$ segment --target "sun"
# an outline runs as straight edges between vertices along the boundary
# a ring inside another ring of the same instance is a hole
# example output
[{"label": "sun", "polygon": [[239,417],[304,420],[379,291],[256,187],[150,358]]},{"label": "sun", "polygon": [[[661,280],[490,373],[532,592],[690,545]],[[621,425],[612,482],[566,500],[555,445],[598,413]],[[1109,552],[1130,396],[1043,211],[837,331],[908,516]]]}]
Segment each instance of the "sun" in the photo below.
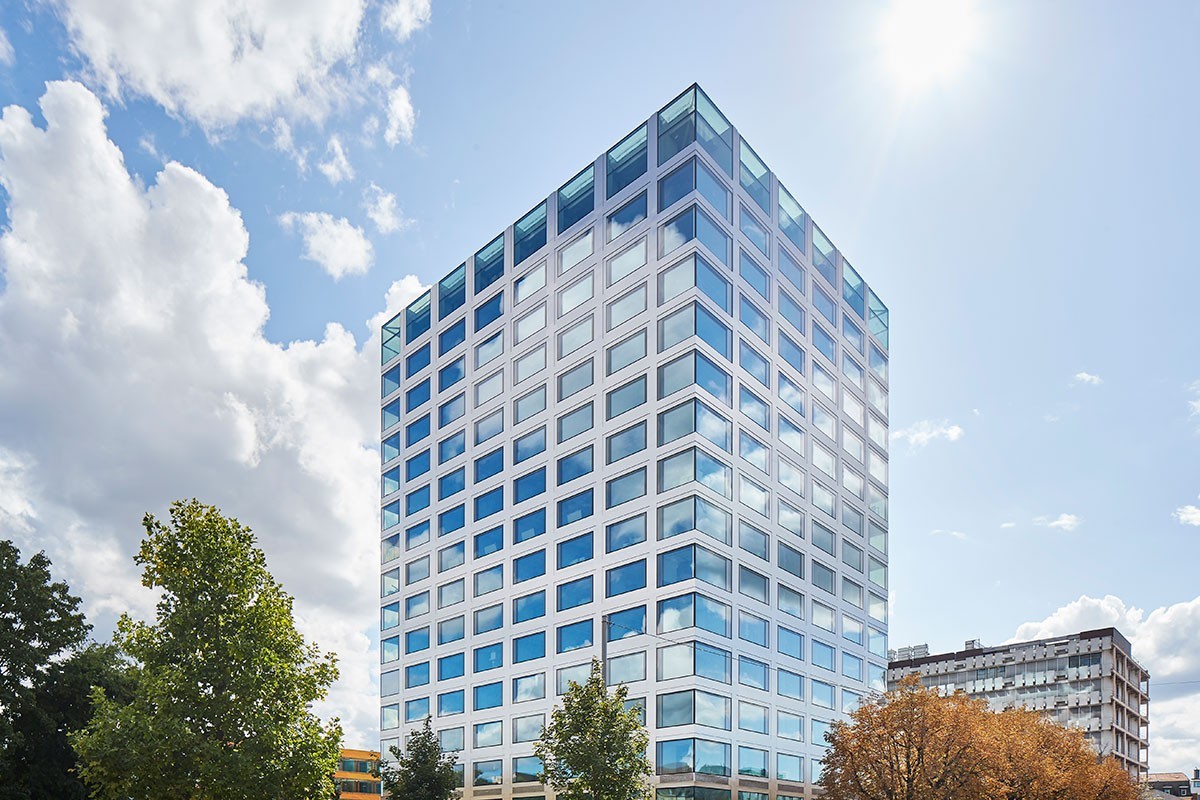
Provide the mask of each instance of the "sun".
[{"label": "sun", "polygon": [[951,79],[961,72],[973,50],[978,34],[978,20],[973,0],[891,0],[880,27],[880,46],[887,71],[902,88],[912,91]]}]

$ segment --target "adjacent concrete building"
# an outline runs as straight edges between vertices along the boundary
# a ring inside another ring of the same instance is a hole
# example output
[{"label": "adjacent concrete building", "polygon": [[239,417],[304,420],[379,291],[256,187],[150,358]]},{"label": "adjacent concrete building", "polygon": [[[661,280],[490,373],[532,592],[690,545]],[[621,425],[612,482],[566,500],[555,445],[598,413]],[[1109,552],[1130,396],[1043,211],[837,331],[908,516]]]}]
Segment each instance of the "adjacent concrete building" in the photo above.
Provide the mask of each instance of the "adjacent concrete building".
[{"label": "adjacent concrete building", "polygon": [[700,88],[693,85],[505,228],[382,328],[382,423],[381,750],[430,717],[445,749],[460,752],[468,798],[543,796],[533,745],[558,698],[605,653],[608,681],[626,684],[650,731],[661,800],[773,800],[811,796],[830,723],[885,683],[887,657],[888,309]]},{"label": "adjacent concrete building", "polygon": [[930,655],[926,645],[892,651],[888,675],[889,688],[910,673],[920,674],[923,685],[935,687],[947,694],[959,691],[987,700],[994,710],[1024,706],[1044,713],[1062,724],[1080,727],[1099,752],[1112,755],[1141,783],[1148,775],[1148,729],[1149,673],[1132,658],[1130,642],[1113,627],[1058,637],[995,647],[982,647],[978,640],[968,641],[962,651]]}]

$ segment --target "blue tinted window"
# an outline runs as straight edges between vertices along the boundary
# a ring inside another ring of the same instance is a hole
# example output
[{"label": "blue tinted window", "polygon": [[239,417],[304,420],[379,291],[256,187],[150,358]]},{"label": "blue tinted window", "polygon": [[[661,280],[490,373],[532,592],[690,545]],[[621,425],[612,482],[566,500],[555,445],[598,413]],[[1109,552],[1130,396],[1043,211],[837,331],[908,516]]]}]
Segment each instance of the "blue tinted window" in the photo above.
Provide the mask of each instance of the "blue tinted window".
[{"label": "blue tinted window", "polygon": [[812,231],[813,248],[812,253],[812,264],[831,287],[836,287],[836,251],[832,244],[817,226],[813,224]]},{"label": "blue tinted window", "polygon": [[430,487],[424,486],[407,494],[404,498],[404,513],[409,516],[430,506]]},{"label": "blue tinted window", "polygon": [[406,549],[412,549],[425,543],[429,540],[430,524],[427,520],[405,529]]},{"label": "blue tinted window", "polygon": [[765,386],[770,388],[769,361],[747,344],[745,340],[741,340],[739,350],[740,363],[743,368]]},{"label": "blue tinted window", "polygon": [[438,623],[438,644],[444,644],[463,639],[465,635],[465,621],[464,617],[460,616],[452,619],[442,621]]},{"label": "blue tinted window", "polygon": [[825,643],[815,639],[811,641],[812,651],[812,663],[816,666],[832,671],[835,669],[835,665],[836,649]]},{"label": "blue tinted window", "polygon": [[756,263],[743,249],[739,257],[739,269],[740,273],[747,283],[765,299],[770,300],[770,275]]},{"label": "blue tinted window", "polygon": [[634,608],[608,614],[609,634],[610,641],[646,633],[646,606],[639,606]]},{"label": "blue tinted window", "polygon": [[422,663],[411,665],[405,669],[405,682],[406,688],[410,688],[428,684],[430,680],[430,667],[429,662],[422,662]]},{"label": "blue tinted window", "polygon": [[381,462],[386,463],[398,457],[400,453],[400,439],[399,434],[393,434],[384,438],[381,444]]},{"label": "blue tinted window", "polygon": [[403,311],[383,325],[381,331],[381,364],[386,364],[400,353],[402,347],[401,340]]},{"label": "blue tinted window", "polygon": [[606,196],[610,198],[644,174],[648,169],[647,146],[647,126],[643,124],[607,152],[606,159]]},{"label": "blue tinted window", "polygon": [[642,376],[608,393],[606,397],[606,418],[610,420],[646,402],[646,377]]},{"label": "blue tinted window", "polygon": [[613,552],[646,541],[646,518],[644,514],[639,516],[613,523],[606,527],[606,552]]},{"label": "blue tinted window", "polygon": [[803,307],[794,300],[788,293],[781,291],[779,295],[780,317],[795,328],[799,333],[803,334],[805,326],[806,315]]},{"label": "blue tinted window", "polygon": [[562,233],[589,214],[595,207],[594,179],[594,165],[590,165],[559,189],[557,194],[558,220],[558,233]]},{"label": "blue tinted window", "polygon": [[465,673],[465,656],[461,653],[438,658],[437,667],[438,680],[447,680],[463,676]]},{"label": "blue tinted window", "polygon": [[593,601],[593,581],[592,576],[588,575],[573,581],[559,585],[557,589],[557,610],[562,611],[588,604]]},{"label": "blue tinted window", "polygon": [[[461,504],[438,515],[438,537],[447,535],[464,527],[465,523],[465,506]],[[426,522],[426,532],[429,526]]]},{"label": "blue tinted window", "polygon": [[769,214],[770,204],[770,173],[765,165],[743,139],[740,143],[739,163],[739,183],[746,191],[762,211]]},{"label": "blue tinted window", "polygon": [[386,397],[400,388],[401,378],[401,372],[400,365],[397,364],[385,372],[381,378],[381,399]]},{"label": "blue tinted window", "polygon": [[818,351],[828,359],[831,363],[836,364],[836,343],[832,336],[814,321],[812,328],[812,337],[814,345]]},{"label": "blue tinted window", "polygon": [[646,587],[646,562],[644,559],[610,569],[606,573],[606,597],[612,597]]},{"label": "blue tinted window", "polygon": [[474,498],[474,519],[477,521],[499,512],[503,509],[503,487],[499,487]]},{"label": "blue tinted window", "polygon": [[522,502],[545,492],[546,488],[546,468],[541,467],[514,480],[513,488],[514,492],[514,504]]},{"label": "blue tinted window", "polygon": [[558,434],[558,442],[562,443],[592,428],[593,424],[593,406],[591,402],[558,418],[557,422]]},{"label": "blue tinted window", "polygon": [[503,312],[503,292],[499,292],[493,297],[476,308],[474,312],[474,330],[479,331],[494,321],[500,318]]},{"label": "blue tinted window", "polygon": [[813,293],[813,303],[818,312],[832,324],[836,326],[837,322],[837,306],[835,301],[830,297],[818,286],[814,286]]},{"label": "blue tinted window", "polygon": [[647,427],[644,421],[608,437],[606,442],[607,454],[607,463],[611,464],[636,453],[645,450],[647,445]]},{"label": "blue tinted window", "polygon": [[443,278],[438,285],[438,298],[439,320],[444,319],[464,304],[466,299],[466,264],[464,263]]},{"label": "blue tinted window", "polygon": [[739,220],[740,229],[744,236],[759,250],[762,255],[769,257],[770,249],[770,237],[764,225],[747,210],[745,206],[741,206]]},{"label": "blue tinted window", "polygon": [[785,248],[781,247],[779,250],[780,271],[783,275],[799,292],[803,296],[806,292],[806,281],[804,269],[800,265]]},{"label": "blue tinted window", "polygon": [[443,499],[463,490],[465,487],[465,468],[460,468],[452,472],[442,476],[438,480],[438,492],[439,500]]},{"label": "blue tinted window", "polygon": [[557,627],[557,652],[562,653],[591,646],[593,640],[592,631],[592,619],[582,621]]},{"label": "blue tinted window", "polygon": [[803,635],[781,626],[778,629],[777,644],[779,652],[800,660],[804,660],[804,639]]},{"label": "blue tinted window", "polygon": [[465,432],[461,431],[460,432],[440,441],[438,447],[440,465],[459,455],[465,451]]},{"label": "blue tinted window", "polygon": [[696,303],[692,303],[659,320],[659,353],[691,336],[696,336],[707,343],[727,359],[731,359],[731,333],[728,327],[704,307]]},{"label": "blue tinted window", "polygon": [[513,663],[520,663],[545,657],[545,632],[538,632],[513,639]]},{"label": "blue tinted window", "polygon": [[658,198],[658,210],[661,212],[680,200],[692,191],[695,187],[695,159],[690,159],[677,167],[659,181]]},{"label": "blue tinted window", "polygon": [[430,364],[431,356],[431,346],[427,343],[406,357],[406,376],[410,377],[426,367]]},{"label": "blue tinted window", "polygon": [[481,482],[497,474],[503,470],[504,465],[503,448],[496,448],[498,449],[477,458],[474,463],[474,478],[475,482]]},{"label": "blue tinted window", "polygon": [[769,346],[770,342],[770,324],[769,317],[743,295],[740,295],[740,318],[742,323],[764,342]]},{"label": "blue tinted window", "polygon": [[665,256],[692,240],[697,239],[723,264],[728,266],[730,262],[730,238],[718,224],[704,211],[693,206],[665,224],[660,230],[660,257]]},{"label": "blue tinted window", "polygon": [[381,524],[383,529],[389,528],[399,523],[400,519],[399,504],[398,500],[388,504],[383,507]]},{"label": "blue tinted window", "polygon": [[400,407],[399,400],[395,400],[382,407],[381,412],[381,428],[385,430],[399,422],[400,418]]},{"label": "blue tinted window", "polygon": [[781,184],[778,189],[779,207],[779,226],[784,235],[802,252],[806,252],[806,228],[807,214]]},{"label": "blue tinted window", "polygon": [[780,334],[779,347],[780,354],[784,361],[794,368],[799,374],[804,374],[805,370],[805,351],[785,334]]},{"label": "blue tinted window", "polygon": [[398,466],[383,473],[381,477],[381,496],[385,496],[399,490],[400,486],[400,470]]},{"label": "blue tinted window", "polygon": [[544,616],[545,612],[545,591],[539,591],[513,600],[513,618],[515,624]]},{"label": "blue tinted window", "polygon": [[456,420],[460,418],[465,414],[466,406],[465,394],[460,394],[439,406],[438,411],[438,424],[439,428],[444,427]]},{"label": "blue tinted window", "polygon": [[465,319],[461,319],[443,331],[438,336],[438,349],[439,355],[444,355],[465,341],[466,337],[466,323]]},{"label": "blue tinted window", "polygon": [[647,217],[647,192],[642,192],[607,217],[607,238],[610,242],[624,233]]},{"label": "blue tinted window", "polygon": [[429,379],[426,379],[410,389],[405,393],[406,403],[406,412],[410,412],[429,400],[431,396]]},{"label": "blue tinted window", "polygon": [[514,266],[520,264],[543,247],[547,240],[547,214],[546,203],[542,202],[514,224],[514,241],[513,245],[514,255]]},{"label": "blue tinted window", "polygon": [[562,569],[589,560],[593,557],[593,534],[589,532],[557,544],[557,568]]},{"label": "blue tinted window", "polygon": [[558,459],[557,464],[557,483],[561,485],[583,476],[592,472],[593,468],[593,448],[589,446],[581,450]]},{"label": "blue tinted window", "polygon": [[514,463],[519,463],[545,451],[546,443],[546,429],[542,427],[515,440],[513,446],[513,457]]},{"label": "blue tinted window", "polygon": [[409,459],[405,462],[405,480],[412,480],[428,472],[430,468],[430,451],[426,450],[421,453]]},{"label": "blue tinted window", "polygon": [[544,575],[546,568],[545,550],[539,550],[513,560],[513,582],[518,583]]},{"label": "blue tinted window", "polygon": [[438,716],[449,716],[464,713],[465,707],[464,690],[458,690],[450,692],[439,694],[437,698],[437,708]]},{"label": "blue tinted window", "polygon": [[465,377],[465,358],[461,357],[455,361],[440,369],[438,375],[438,391],[444,391],[458,382]]},{"label": "blue tinted window", "polygon": [[697,385],[727,405],[731,405],[731,377],[704,355],[694,351],[659,367],[659,400],[689,385]]},{"label": "blue tinted window", "polygon": [[546,532],[546,516],[545,509],[538,510],[518,518],[514,521],[513,534],[513,540],[515,544],[534,538]]},{"label": "blue tinted window", "polygon": [[495,412],[482,419],[477,421],[475,425],[475,442],[477,445],[497,435],[503,431],[504,420],[502,408]]},{"label": "blue tinted window", "polygon": [[[865,337],[861,329],[851,321],[850,317],[844,315],[842,328],[844,337],[857,349],[860,354],[864,354],[866,348]],[[874,349],[871,355],[874,356]]]},{"label": "blue tinted window", "polygon": [[504,272],[504,235],[502,234],[474,255],[474,263],[475,278],[474,283],[474,294],[478,295],[502,276]]},{"label": "blue tinted window", "polygon": [[[427,649],[430,645],[430,629],[426,627],[405,633],[405,654],[421,651]],[[398,604],[393,604],[396,610],[396,615],[398,619]]]},{"label": "blue tinted window", "polygon": [[427,414],[406,426],[406,446],[410,446],[430,435],[430,416]]},{"label": "blue tinted window", "polygon": [[589,489],[558,502],[557,507],[557,526],[562,527],[591,516],[594,512],[593,490]]},{"label": "blue tinted window", "polygon": [[478,673],[503,667],[503,642],[475,648],[473,652],[473,672]]},{"label": "blue tinted window", "polygon": [[479,710],[498,707],[503,704],[503,699],[502,682],[493,683],[474,687],[473,692],[473,710]]},{"label": "blue tinted window", "polygon": [[865,318],[866,314],[865,283],[859,275],[848,262],[843,261],[843,298],[850,308],[861,318]]},{"label": "blue tinted window", "polygon": [[431,306],[430,292],[426,292],[423,296],[409,305],[405,310],[406,342],[410,343],[429,330],[431,322],[430,310]]},{"label": "blue tinted window", "polygon": [[504,547],[503,527],[496,527],[474,536],[474,557],[478,559],[499,551]]}]

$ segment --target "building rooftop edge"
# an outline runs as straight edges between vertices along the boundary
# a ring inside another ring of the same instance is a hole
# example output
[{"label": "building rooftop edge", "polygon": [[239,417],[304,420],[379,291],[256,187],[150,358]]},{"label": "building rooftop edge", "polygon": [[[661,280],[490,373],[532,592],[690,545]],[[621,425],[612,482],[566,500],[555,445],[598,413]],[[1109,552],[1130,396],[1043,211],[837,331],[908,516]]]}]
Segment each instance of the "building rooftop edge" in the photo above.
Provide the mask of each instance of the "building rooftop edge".
[{"label": "building rooftop edge", "polygon": [[1017,647],[1046,644],[1074,639],[1091,639],[1111,637],[1142,670],[1148,672],[1132,655],[1132,644],[1116,627],[1107,627],[1063,635],[1002,645],[933,654],[905,660],[889,661],[888,669],[915,667],[947,660],[972,657],[1007,651]]}]

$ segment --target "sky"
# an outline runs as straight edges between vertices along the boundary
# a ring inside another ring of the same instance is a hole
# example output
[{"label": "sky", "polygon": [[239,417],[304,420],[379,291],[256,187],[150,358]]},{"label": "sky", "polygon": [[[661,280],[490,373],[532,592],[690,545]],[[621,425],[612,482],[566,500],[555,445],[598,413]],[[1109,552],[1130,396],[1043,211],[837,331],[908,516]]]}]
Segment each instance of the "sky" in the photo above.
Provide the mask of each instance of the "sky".
[{"label": "sky", "polygon": [[133,562],[145,511],[164,515],[170,500],[196,496],[253,526],[276,576],[295,597],[301,630],[340,657],[342,675],[320,713],[341,717],[351,747],[377,738],[378,325],[689,85],[698,82],[891,308],[891,646],[928,642],[934,652],[1117,625],[1152,674],[1150,769],[1175,772],[1200,765],[1200,388],[1195,298],[1200,292],[1200,258],[1192,240],[1200,207],[1200,5],[1188,2],[942,0],[942,14],[925,17],[909,7],[938,0],[723,4],[712,2],[455,2],[420,0],[19,0],[0,7],[0,537],[47,552],[104,639],[118,613],[153,614]]}]

